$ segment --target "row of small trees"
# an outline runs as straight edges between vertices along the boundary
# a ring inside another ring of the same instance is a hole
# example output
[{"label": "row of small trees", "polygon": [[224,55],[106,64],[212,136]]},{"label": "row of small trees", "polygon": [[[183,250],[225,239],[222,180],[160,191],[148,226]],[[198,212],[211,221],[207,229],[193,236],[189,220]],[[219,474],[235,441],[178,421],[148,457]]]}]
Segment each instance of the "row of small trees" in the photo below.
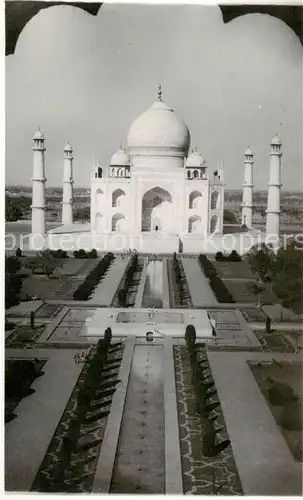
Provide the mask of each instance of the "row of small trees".
[{"label": "row of small trees", "polygon": [[[88,360],[89,365],[85,375],[84,380],[77,394],[77,402],[73,417],[70,421],[65,435],[62,440],[62,444],[59,450],[55,470],[44,486],[43,491],[53,492],[74,491],[78,484],[82,482],[87,476],[85,469],[85,465],[89,460],[85,452],[91,448],[99,445],[102,440],[98,439],[89,441],[82,438],[94,433],[100,426],[100,420],[107,417],[109,413],[109,409],[103,410],[109,407],[111,400],[109,400],[113,395],[116,390],[116,386],[119,381],[113,372],[119,367],[122,357],[114,358],[109,356],[123,348],[121,343],[111,345],[111,340],[112,336],[111,329],[107,328],[104,334],[104,338],[99,340],[94,356]],[[80,459],[73,463],[71,458],[75,458],[75,453]]]},{"label": "row of small trees", "polygon": [[173,256],[173,268],[174,276],[176,287],[175,286],[176,302],[178,303],[182,306],[184,302],[186,291],[186,279],[183,274],[181,270],[181,267],[180,262],[177,257],[176,253],[174,253]]},{"label": "row of small trees", "polygon": [[84,301],[88,299],[92,292],[94,288],[99,282],[107,270],[114,258],[113,253],[109,252],[102,258],[87,276],[84,281],[75,291],[73,295],[74,300]]},{"label": "row of small trees", "polygon": [[133,253],[131,258],[128,264],[123,280],[124,282],[123,287],[119,288],[118,293],[118,300],[119,306],[123,307],[127,307],[127,296],[129,289],[133,284],[134,280],[134,275],[137,269],[138,263],[138,255],[137,253]]},{"label": "row of small trees", "polygon": [[[219,400],[213,401],[211,399],[218,395],[214,384],[205,350],[200,350],[198,355],[196,343],[196,331],[194,325],[187,325],[185,333],[185,337],[191,368],[191,378],[194,389],[196,404],[196,413],[200,416],[202,431],[202,447],[203,455],[207,457],[217,457],[230,443],[229,439],[218,441],[217,433],[222,429],[215,424],[217,416],[213,411],[220,406]],[[202,357],[200,355],[202,351]]]},{"label": "row of small trees", "polygon": [[210,260],[204,254],[200,254],[198,259],[201,267],[205,275],[209,280],[209,282],[213,290],[218,301],[222,303],[235,303],[234,299],[232,295],[228,290],[224,283],[218,275],[216,270],[214,266]]}]

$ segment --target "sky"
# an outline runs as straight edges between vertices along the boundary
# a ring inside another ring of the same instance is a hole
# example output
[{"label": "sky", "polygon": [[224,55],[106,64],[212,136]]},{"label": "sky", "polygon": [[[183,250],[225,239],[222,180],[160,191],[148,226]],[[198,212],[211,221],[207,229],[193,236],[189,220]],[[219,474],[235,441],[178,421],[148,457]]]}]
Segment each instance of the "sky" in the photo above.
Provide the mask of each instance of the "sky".
[{"label": "sky", "polygon": [[74,148],[74,187],[89,187],[93,157],[98,158],[102,166],[108,165],[111,155],[119,148],[121,141],[125,147],[127,132],[132,122],[156,100],[157,86],[162,83],[163,99],[189,127],[193,146],[203,153],[211,171],[216,169],[222,157],[224,162],[226,188],[241,189],[244,172],[244,152],[250,145],[255,155],[254,179],[256,189],[266,189],[268,181],[270,141],[277,131],[280,135],[283,145],[283,165],[282,172],[283,190],[302,190],[302,46],[293,31],[280,20],[266,15],[252,14],[240,17],[227,24],[223,23],[220,9],[216,6],[119,5],[104,4],[96,17],[71,6],[57,6],[43,10],[28,23],[20,35],[14,54],[6,57],[6,184],[30,185],[32,174],[32,137],[38,125],[45,136],[47,149],[45,154],[47,186],[61,186],[63,170],[63,151],[66,140],[70,141]]}]

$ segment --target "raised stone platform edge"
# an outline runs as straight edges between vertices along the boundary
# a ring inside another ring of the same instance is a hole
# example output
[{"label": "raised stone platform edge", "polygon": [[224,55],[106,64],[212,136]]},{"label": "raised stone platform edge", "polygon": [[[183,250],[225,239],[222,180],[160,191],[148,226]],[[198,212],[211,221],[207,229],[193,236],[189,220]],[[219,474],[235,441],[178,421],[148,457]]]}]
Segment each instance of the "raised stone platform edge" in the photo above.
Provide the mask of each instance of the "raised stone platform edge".
[{"label": "raised stone platform edge", "polygon": [[126,396],[135,342],[135,336],[129,336],[126,341],[118,376],[121,381],[118,385],[113,397],[109,416],[107,422],[102,445],[96,469],[92,490],[93,493],[109,493],[112,479],[122,420]]},{"label": "raised stone platform edge", "polygon": [[164,364],[163,369],[164,391],[165,430],[165,490],[166,494],[183,494],[182,472],[179,433],[176,391],[173,348],[172,337],[164,337]]}]

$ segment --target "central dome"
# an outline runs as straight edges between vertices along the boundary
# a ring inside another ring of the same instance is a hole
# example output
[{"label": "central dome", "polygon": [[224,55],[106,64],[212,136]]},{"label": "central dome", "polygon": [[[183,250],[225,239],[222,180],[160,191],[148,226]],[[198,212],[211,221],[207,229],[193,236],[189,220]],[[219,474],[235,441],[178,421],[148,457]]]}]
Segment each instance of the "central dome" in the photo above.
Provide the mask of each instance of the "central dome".
[{"label": "central dome", "polygon": [[154,155],[177,156],[187,156],[188,151],[190,144],[190,135],[189,130],[185,123],[177,117],[173,110],[166,105],[160,98],[146,111],[139,116],[133,123],[128,131],[127,140],[128,152],[132,155]]}]

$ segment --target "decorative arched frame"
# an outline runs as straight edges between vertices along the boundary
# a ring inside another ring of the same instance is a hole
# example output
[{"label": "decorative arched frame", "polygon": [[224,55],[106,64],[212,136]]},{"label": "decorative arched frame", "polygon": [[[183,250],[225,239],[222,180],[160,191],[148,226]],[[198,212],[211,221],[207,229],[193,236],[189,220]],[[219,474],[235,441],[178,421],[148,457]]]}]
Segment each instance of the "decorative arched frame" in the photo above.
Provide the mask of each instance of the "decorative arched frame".
[{"label": "decorative arched frame", "polygon": [[[25,2],[17,1],[6,1],[5,6],[6,51],[6,55],[14,54],[17,41],[23,29],[30,20],[41,10],[55,6],[62,5],[80,8],[90,14],[96,16],[103,3],[98,2],[76,3],[72,2],[52,1],[39,1],[38,0]],[[266,14],[277,18],[286,23],[295,33],[303,46],[302,11],[302,7],[293,5],[239,5],[218,5],[222,13],[223,22],[228,23],[237,17],[252,13],[257,13]]]},{"label": "decorative arched frame", "polygon": [[164,202],[172,203],[172,197],[170,193],[165,189],[158,186],[154,186],[156,187],[152,188],[145,192],[142,198],[141,211],[141,231],[152,231],[152,226],[153,218],[152,213],[154,208],[160,205]]},{"label": "decorative arched frame", "polygon": [[211,209],[213,210],[218,209],[219,199],[219,192],[215,190],[211,194]]},{"label": "decorative arched frame", "polygon": [[117,207],[121,206],[122,199],[124,199],[121,197],[125,196],[125,191],[119,188],[115,190],[114,190],[112,194],[112,207]]},{"label": "decorative arched frame", "polygon": [[102,203],[103,194],[104,194],[102,190],[103,189],[98,188],[95,193],[95,204],[97,208],[98,209],[100,205],[101,201]]},{"label": "decorative arched frame", "polygon": [[194,215],[190,217],[188,221],[188,232],[191,233],[196,232],[196,229],[201,227],[201,217],[197,215]]},{"label": "decorative arched frame", "polygon": [[202,194],[200,191],[196,190],[195,190],[191,192],[189,196],[189,209],[191,209],[196,208],[196,204],[199,198],[201,199],[202,198]]},{"label": "decorative arched frame", "polygon": [[119,224],[121,220],[125,220],[125,216],[124,215],[120,213],[117,213],[112,216],[112,226],[111,228],[112,232],[117,232],[115,231],[119,230]]}]

